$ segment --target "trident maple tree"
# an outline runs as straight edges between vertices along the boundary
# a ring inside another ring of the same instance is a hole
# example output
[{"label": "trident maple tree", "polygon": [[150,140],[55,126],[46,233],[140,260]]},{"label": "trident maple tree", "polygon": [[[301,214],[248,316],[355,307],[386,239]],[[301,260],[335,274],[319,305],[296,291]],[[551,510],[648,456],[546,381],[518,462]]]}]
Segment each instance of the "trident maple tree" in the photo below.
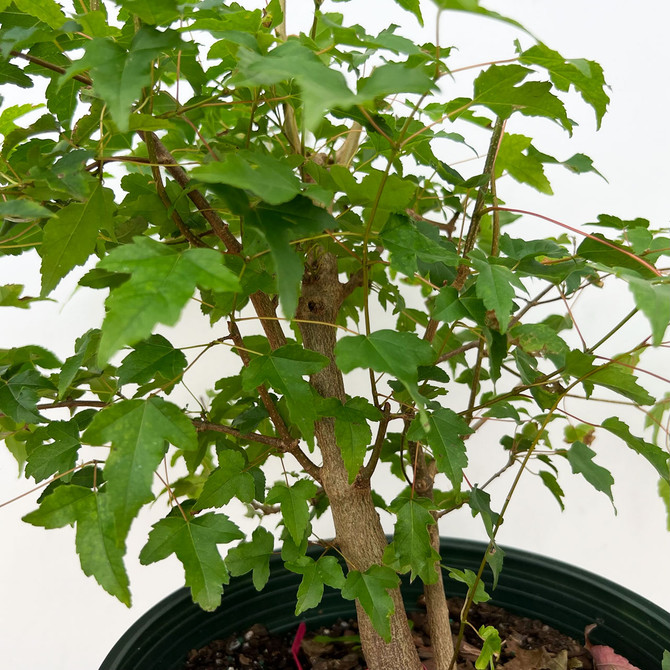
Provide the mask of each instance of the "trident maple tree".
[{"label": "trident maple tree", "polygon": [[[563,461],[611,499],[613,478],[596,458],[601,436],[617,437],[650,462],[668,499],[669,454],[660,439],[669,404],[647,388],[640,360],[649,348],[662,345],[670,317],[670,286],[659,262],[670,254],[670,238],[645,219],[624,220],[607,213],[574,229],[555,221],[555,236],[536,239],[512,223],[541,215],[503,198],[510,179],[551,195],[546,165],[579,174],[597,171],[585,154],[551,157],[523,128],[530,117],[559,125],[569,137],[574,125],[563,101],[571,90],[593,109],[598,127],[609,101],[602,69],[592,60],[567,60],[513,21],[469,0],[396,0],[412,21],[444,12],[467,12],[515,26],[520,37],[503,61],[450,71],[451,42],[415,44],[394,24],[376,34],[344,20],[335,4],[314,0],[310,33],[287,36],[284,0],[262,3],[201,0],[75,0],[0,0],[1,44],[0,81],[27,92],[18,105],[6,94],[0,117],[1,255],[40,254],[41,297],[24,296],[21,285],[0,286],[4,324],[11,324],[12,311],[49,296],[68,273],[79,272],[79,285],[99,291],[106,313],[98,328],[81,333],[63,362],[47,349],[31,344],[0,352],[0,426],[7,445],[33,480],[46,486],[26,522],[49,529],[73,524],[81,568],[111,594],[130,605],[130,587],[124,564],[127,534],[139,510],[163,494],[172,509],[163,519],[160,507],[139,558],[144,565],[177,555],[194,599],[207,610],[219,605],[230,577],[251,571],[258,589],[267,581],[269,558],[277,545],[287,568],[303,576],[295,612],[318,606],[326,584],[357,603],[363,649],[372,670],[420,670],[398,586],[400,573],[423,580],[437,668],[450,668],[453,655],[438,547],[438,521],[465,505],[481,520],[490,545],[478,574],[450,572],[470,586],[467,604],[482,596],[480,577],[487,565],[497,577],[505,555],[495,539],[517,482],[530,465],[563,505],[555,462]],[[610,355],[605,345],[629,323],[629,313],[592,343],[573,337],[571,304],[582,294],[617,282],[650,328],[629,350]],[[483,486],[472,486],[463,476],[479,428],[495,421],[504,427],[500,442],[508,463]],[[571,397],[613,397],[645,409],[649,432],[613,416],[598,423],[576,420],[563,403]],[[238,368],[219,370],[213,387],[197,401],[174,400],[209,351],[217,347],[235,351]],[[189,301],[199,302],[203,324],[213,325],[219,336],[205,343],[192,323],[193,343],[176,348],[160,328],[176,324]],[[225,511],[233,499],[245,504],[259,522],[248,538]],[[398,477],[398,496],[388,503],[374,491],[381,471]],[[510,494],[497,502],[487,492],[490,482],[509,470],[515,473]],[[329,511],[335,537],[322,539],[312,532],[312,520]],[[496,634],[487,628],[480,666],[485,668],[496,649]],[[450,147],[474,149],[471,163],[449,165]],[[380,524],[379,509],[395,516],[394,535],[389,543]],[[471,94],[454,98],[449,88],[470,76]],[[552,441],[549,427],[563,422],[566,440]],[[314,542],[325,549],[317,561],[305,554]]]}]

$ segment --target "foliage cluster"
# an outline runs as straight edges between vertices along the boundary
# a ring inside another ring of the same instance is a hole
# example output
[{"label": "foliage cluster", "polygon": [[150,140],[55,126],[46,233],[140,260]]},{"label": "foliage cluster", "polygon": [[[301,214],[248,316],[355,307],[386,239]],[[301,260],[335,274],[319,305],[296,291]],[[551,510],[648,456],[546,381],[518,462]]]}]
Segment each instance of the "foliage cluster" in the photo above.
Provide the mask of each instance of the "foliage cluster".
[{"label": "foliage cluster", "polygon": [[[614,435],[650,462],[661,481],[661,495],[670,498],[668,449],[662,445],[669,398],[657,398],[645,382],[638,362],[648,348],[662,346],[670,318],[670,284],[658,266],[670,253],[668,231],[657,230],[646,219],[623,220],[608,213],[576,230],[557,222],[556,236],[531,240],[511,224],[537,216],[506,205],[502,192],[511,179],[551,195],[550,171],[562,167],[576,175],[597,171],[590,159],[579,152],[569,157],[548,156],[533,138],[507,129],[507,120],[540,117],[573,134],[564,94],[574,90],[593,110],[599,126],[609,101],[602,69],[595,61],[567,60],[507,18],[486,9],[477,0],[435,0],[438,11],[465,11],[518,26],[521,37],[510,60],[477,66],[470,96],[451,98],[450,47],[414,43],[395,25],[373,35],[317,0],[309,34],[286,36],[282,0],[270,0],[263,9],[218,0],[75,0],[73,12],[54,0],[0,0],[0,83],[37,90],[39,100],[2,106],[0,255],[40,254],[41,296],[24,296],[22,285],[0,286],[0,304],[6,312],[48,297],[61,280],[85,264],[80,285],[100,291],[106,314],[99,328],[82,333],[63,362],[46,349],[31,345],[0,351],[0,430],[7,446],[36,482],[45,484],[37,509],[25,518],[45,529],[73,525],[82,570],[129,605],[130,591],[123,560],[132,520],[160,492],[168,497],[172,511],[157,520],[139,557],[146,565],[174,554],[183,563],[186,583],[203,608],[216,608],[229,577],[252,571],[255,586],[262,588],[276,539],[260,521],[277,513],[281,519],[281,553],[287,568],[304,576],[298,592],[297,613],[320,602],[325,584],[356,600],[383,641],[398,641],[394,622],[398,574],[409,573],[429,585],[442,582],[435,546],[437,520],[465,505],[481,518],[491,546],[485,560],[497,576],[504,552],[495,544],[509,498],[493,507],[486,486],[504,471],[515,471],[514,486],[531,461],[540,466],[540,478],[563,506],[556,462],[567,461],[574,472],[612,499],[612,475],[596,461],[599,435]],[[629,287],[636,311],[649,321],[649,336],[614,357],[600,353],[631,319],[631,312],[593,343],[577,342],[569,306],[585,291],[598,292],[605,282]],[[463,475],[474,433],[493,420],[507,427],[501,445],[508,462],[485,486],[471,486]],[[614,397],[644,409],[650,438],[613,415],[596,426],[568,415],[564,399]],[[206,400],[186,404],[169,400],[175,389],[186,388],[190,372],[215,348],[230,347],[239,357],[239,369],[220,372]],[[177,322],[185,306],[193,299],[220,335],[214,340],[177,347],[159,332]],[[374,472],[381,463],[406,485],[390,503],[374,492]],[[222,510],[232,500],[242,501],[260,520],[249,538]],[[451,147],[475,147],[472,174],[462,174],[446,158]],[[331,508],[337,537],[333,542],[313,536],[311,522]],[[396,519],[392,543],[385,543],[375,510],[388,510]],[[451,573],[471,586],[471,597],[482,597],[478,575]],[[395,1],[423,22],[419,0]],[[548,427],[563,422],[566,442],[554,444]],[[324,555],[316,561],[305,555],[308,543],[323,543]],[[345,574],[333,551],[340,551],[349,566]],[[163,463],[176,467],[170,480],[163,473]],[[282,476],[268,481],[278,462]]]}]

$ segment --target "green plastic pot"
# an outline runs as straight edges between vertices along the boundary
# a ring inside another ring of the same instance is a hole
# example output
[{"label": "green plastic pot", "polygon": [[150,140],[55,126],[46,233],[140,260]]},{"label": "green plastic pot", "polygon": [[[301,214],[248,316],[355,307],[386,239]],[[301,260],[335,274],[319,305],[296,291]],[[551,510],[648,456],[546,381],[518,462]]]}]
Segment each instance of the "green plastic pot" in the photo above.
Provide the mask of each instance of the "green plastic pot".
[{"label": "green plastic pot", "polygon": [[[599,624],[590,636],[592,644],[608,644],[642,670],[659,670],[664,649],[670,648],[670,614],[636,594],[596,575],[545,557],[518,550],[505,549],[504,566],[495,592],[487,582],[493,603],[515,613],[537,619],[581,641],[585,626],[592,623]],[[192,603],[189,589],[181,589],[166,598],[143,615],[118,641],[101,665],[99,670],[180,670],[189,651],[257,623],[264,623],[270,631],[280,633],[296,627],[299,621],[305,621],[308,629],[331,624],[339,617],[349,618],[355,615],[354,603],[342,599],[338,592],[327,588],[320,606],[296,618],[294,614],[296,592],[301,576],[284,570],[281,560],[271,560],[269,582],[263,591],[256,592],[250,575],[234,579],[225,587],[222,606],[212,613],[206,613]],[[440,544],[444,563],[455,568],[477,570],[485,549],[484,543],[446,539]],[[414,607],[422,587],[419,579],[412,584],[404,583],[403,590],[408,609]],[[458,585],[447,579],[448,595],[462,595]]]}]

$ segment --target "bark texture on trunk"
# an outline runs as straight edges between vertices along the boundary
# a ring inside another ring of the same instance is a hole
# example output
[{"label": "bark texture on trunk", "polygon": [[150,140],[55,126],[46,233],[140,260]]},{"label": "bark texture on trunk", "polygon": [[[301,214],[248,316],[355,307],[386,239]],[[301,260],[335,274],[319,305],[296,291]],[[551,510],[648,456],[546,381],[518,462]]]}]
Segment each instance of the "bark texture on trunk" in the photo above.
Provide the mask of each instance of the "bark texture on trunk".
[{"label": "bark texture on trunk", "polygon": [[[449,611],[445,593],[442,572],[438,565],[438,580],[433,584],[424,584],[424,592],[429,630],[435,665],[436,670],[449,670],[454,652],[454,644],[450,624]],[[431,544],[439,553],[439,531],[436,523],[430,527]]]},{"label": "bark texture on trunk", "polygon": [[[424,584],[424,594],[427,613],[427,618],[436,670],[450,670],[454,651],[454,647],[449,620],[449,612],[440,565],[436,565],[438,580],[433,584]],[[414,475],[414,488],[417,496],[433,499],[434,479],[437,471],[434,459],[429,461],[420,445],[416,443],[411,443],[410,447],[416,467]],[[428,527],[431,543],[434,549],[439,553],[439,530],[437,522]]]},{"label": "bark texture on trunk", "polygon": [[[349,484],[347,472],[335,436],[333,419],[326,418],[317,422],[315,429],[316,438],[322,457],[321,482],[329,499],[335,527],[337,543],[350,568],[362,571],[381,561],[386,541],[379,517],[373,502],[369,482]],[[313,252],[312,259],[306,270],[297,315],[304,346],[330,358],[331,364],[313,376],[311,380],[315,389],[324,397],[334,397],[344,402],[346,398],[342,374],[335,365],[333,352],[336,341],[336,330],[333,326],[346,291],[345,286],[338,279],[337,260],[332,254]],[[390,593],[395,605],[395,611],[391,618],[392,641],[387,645],[376,632],[363,608],[357,604],[359,628],[363,650],[370,670],[420,670],[422,666],[412,638],[399,589]]]}]

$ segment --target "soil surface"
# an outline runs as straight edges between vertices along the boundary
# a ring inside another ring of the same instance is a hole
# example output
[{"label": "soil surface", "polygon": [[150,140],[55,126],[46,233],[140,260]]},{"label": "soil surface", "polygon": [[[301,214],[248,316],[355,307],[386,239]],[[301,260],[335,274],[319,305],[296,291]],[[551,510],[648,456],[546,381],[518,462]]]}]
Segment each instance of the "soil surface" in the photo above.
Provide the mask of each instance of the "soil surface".
[{"label": "soil surface", "polygon": [[[580,643],[539,621],[514,615],[500,608],[482,602],[471,609],[469,620],[476,629],[485,624],[498,629],[503,644],[501,654],[495,666],[507,670],[571,670],[579,668],[591,670],[593,666],[590,654]],[[297,631],[279,635],[270,634],[263,625],[257,624],[247,630],[213,642],[201,649],[190,651],[184,670],[241,670],[262,669],[267,670],[298,669],[290,649]],[[304,670],[365,670],[367,666],[361,654],[356,620],[338,621],[331,626],[308,632],[300,645],[299,660]],[[426,670],[434,670],[429,634],[426,629],[424,612],[409,612],[416,646]],[[472,628],[468,628],[461,648],[457,666],[458,670],[473,670],[482,643]],[[448,601],[453,621],[458,621],[463,600],[453,597]],[[458,623],[451,623],[454,640],[458,629]]]}]

